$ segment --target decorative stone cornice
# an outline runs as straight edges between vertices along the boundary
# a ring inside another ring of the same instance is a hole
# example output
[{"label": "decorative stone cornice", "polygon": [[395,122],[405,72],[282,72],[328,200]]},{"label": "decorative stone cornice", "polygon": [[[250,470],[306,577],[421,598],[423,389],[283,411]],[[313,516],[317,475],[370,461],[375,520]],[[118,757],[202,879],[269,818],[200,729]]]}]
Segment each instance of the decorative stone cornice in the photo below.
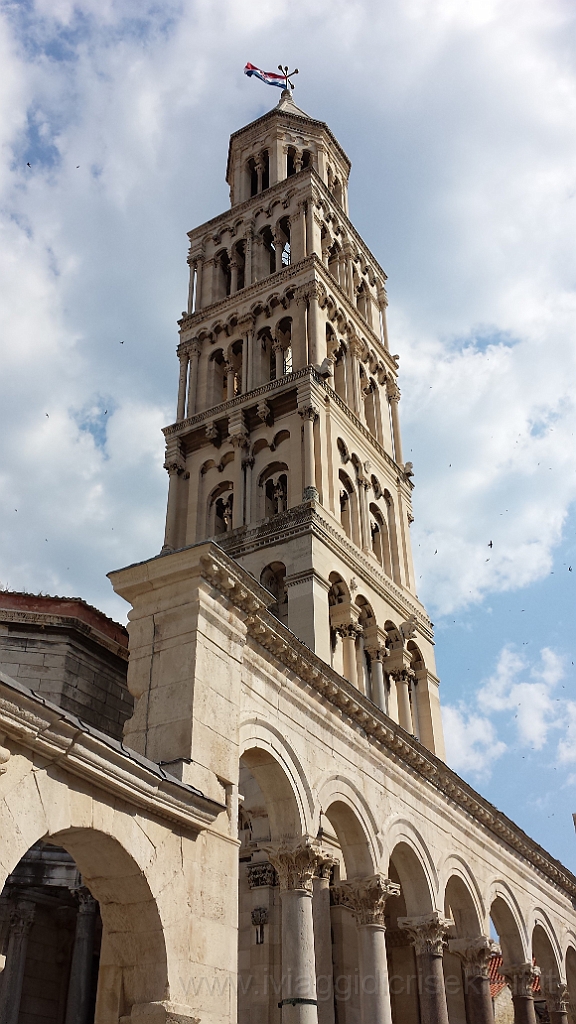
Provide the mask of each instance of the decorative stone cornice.
[{"label": "decorative stone cornice", "polygon": [[384,926],[385,910],[386,902],[389,897],[398,897],[401,892],[400,885],[389,880],[383,874],[379,873],[370,877],[341,882],[332,887],[334,892],[335,903],[352,911],[359,925],[375,925]]},{"label": "decorative stone cornice", "polygon": [[489,964],[492,956],[501,953],[500,946],[493,940],[486,936],[480,936],[473,939],[468,938],[449,940],[449,951],[459,957],[466,977],[470,979],[480,977],[487,979],[489,975]]},{"label": "decorative stone cornice", "polygon": [[442,956],[446,939],[446,935],[450,928],[454,926],[454,922],[450,919],[443,916],[437,910],[429,914],[418,917],[406,917],[398,918],[398,927],[408,933],[417,955],[431,954],[437,956]]},{"label": "decorative stone cornice", "polygon": [[55,631],[69,632],[73,631],[89,638],[115,655],[127,661],[129,656],[127,647],[117,643],[111,638],[94,627],[80,619],[75,617],[41,612],[0,609],[0,620],[4,623],[12,623],[16,626],[33,627]]}]

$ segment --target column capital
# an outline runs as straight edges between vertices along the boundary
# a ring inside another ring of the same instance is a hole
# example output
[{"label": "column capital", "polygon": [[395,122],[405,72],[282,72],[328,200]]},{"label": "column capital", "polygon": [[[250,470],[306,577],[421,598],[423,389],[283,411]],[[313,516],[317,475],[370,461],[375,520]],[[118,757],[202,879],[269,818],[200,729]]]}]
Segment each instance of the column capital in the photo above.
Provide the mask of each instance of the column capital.
[{"label": "column capital", "polygon": [[11,932],[20,937],[25,936],[29,931],[34,921],[36,909],[36,905],[32,900],[18,899],[10,912],[10,922]]},{"label": "column capital", "polygon": [[186,470],[186,461],[181,448],[179,440],[174,443],[170,443],[166,448],[164,467],[170,476],[174,475],[180,475]]},{"label": "column capital", "polygon": [[327,853],[322,853],[319,859],[316,870],[316,877],[323,879],[329,879],[333,868],[339,861],[337,857]]},{"label": "column capital", "polygon": [[540,968],[530,962],[523,963],[503,965],[499,972],[504,975],[513,995],[517,995],[532,999],[534,995],[533,987],[535,982],[540,975]]},{"label": "column capital", "polygon": [[75,895],[78,901],[78,914],[95,914],[97,907],[97,902],[93,897],[89,890],[86,886],[82,886],[71,891]]},{"label": "column capital", "polygon": [[566,983],[560,981],[544,987],[544,994],[546,999],[548,1010],[560,1014],[569,1012],[569,1007],[570,1001],[568,988]]},{"label": "column capital", "polygon": [[313,879],[317,871],[319,863],[325,860],[328,855],[322,850],[319,841],[308,835],[304,835],[300,839],[273,844],[262,848],[268,855],[271,863],[277,872],[281,891],[298,890],[303,890],[311,895],[313,890]]},{"label": "column capital", "polygon": [[333,891],[339,905],[351,910],[355,917],[358,925],[373,925],[384,926],[385,907],[388,897],[398,897],[401,892],[400,885],[391,881],[382,874],[378,874],[368,877],[344,881],[333,887]]},{"label": "column capital", "polygon": [[299,414],[303,420],[310,420],[315,423],[319,416],[319,411],[314,405],[309,405],[302,408],[297,409]]},{"label": "column capital", "polygon": [[417,955],[428,954],[442,956],[446,935],[450,928],[454,927],[454,923],[451,919],[444,917],[438,910],[427,915],[415,917],[404,917],[398,919],[398,927],[409,934]]},{"label": "column capital", "polygon": [[415,679],[416,674],[415,674],[414,670],[407,668],[401,668],[399,669],[388,670],[388,675],[395,683],[404,682],[408,684]]},{"label": "column capital", "polygon": [[394,402],[399,402],[401,397],[401,392],[397,384],[392,378],[388,377],[386,383],[387,396],[389,401]]},{"label": "column capital", "polygon": [[500,947],[495,941],[486,936],[480,936],[472,939],[468,938],[449,940],[449,951],[457,955],[462,963],[466,978],[489,978],[489,963],[492,956],[500,953]]}]

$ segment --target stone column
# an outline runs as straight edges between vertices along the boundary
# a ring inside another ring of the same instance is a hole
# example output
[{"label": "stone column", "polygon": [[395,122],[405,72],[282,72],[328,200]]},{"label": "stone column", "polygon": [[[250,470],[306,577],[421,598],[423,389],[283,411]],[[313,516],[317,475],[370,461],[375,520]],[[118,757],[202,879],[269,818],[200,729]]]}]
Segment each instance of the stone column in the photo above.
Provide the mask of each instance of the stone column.
[{"label": "stone column", "polygon": [[245,493],[245,483],[246,467],[244,463],[249,445],[246,427],[235,428],[234,433],[230,433],[230,440],[235,450],[234,465],[234,478],[232,520],[232,529],[236,529],[244,525]]},{"label": "stone column", "polygon": [[226,365],[227,387],[227,400],[229,401],[234,398],[234,385],[235,373],[234,368],[231,362]]},{"label": "stone column", "polygon": [[537,1019],[535,1014],[533,985],[540,973],[540,969],[529,962],[519,964],[506,965],[501,968],[501,972],[505,977],[512,994],[512,1000],[514,1008],[514,1024],[537,1024]]},{"label": "stone column", "polygon": [[318,1008],[318,1024],[335,1024],[334,1002],[332,940],[330,910],[330,879],[331,871],[336,861],[331,857],[327,857],[318,864],[316,876],[313,881],[313,915]]},{"label": "stone column", "polygon": [[262,192],[263,176],[263,164],[262,160],[259,156],[255,161],[255,166],[257,174],[257,192],[258,194]]},{"label": "stone column", "polygon": [[188,352],[181,352],[179,357],[180,365],[177,409],[176,420],[178,423],[184,419],[186,403],[186,393],[188,373],[189,356]]},{"label": "stone column", "polygon": [[364,551],[371,551],[371,540],[368,511],[367,492],[370,485],[368,481],[359,477],[357,481],[358,487],[358,496],[360,516],[361,538],[361,544]]},{"label": "stone column", "polygon": [[321,363],[325,355],[325,338],[321,340],[320,333],[319,301],[320,292],[316,282],[312,282],[307,291],[308,303],[307,329],[308,349],[308,363],[315,366]]},{"label": "stone column", "polygon": [[567,985],[562,982],[558,982],[551,988],[545,988],[545,992],[546,1002],[551,1024],[569,1024],[569,995]]},{"label": "stone column", "polygon": [[315,456],[314,445],[314,424],[318,418],[319,414],[317,409],[313,406],[308,406],[298,410],[303,421],[304,441],[304,480],[303,501],[313,500],[318,501],[319,495],[316,485]]},{"label": "stone column", "polygon": [[283,241],[283,234],[278,226],[273,234],[275,250],[275,270],[277,273],[282,270],[282,255],[284,242]]},{"label": "stone column", "polygon": [[296,263],[303,259],[306,254],[306,223],[305,218],[306,216],[304,204],[302,202],[298,204],[297,212],[290,218],[290,234],[291,256],[291,262]]},{"label": "stone column", "polygon": [[494,1014],[490,991],[489,964],[492,954],[501,952],[499,946],[487,936],[480,936],[474,939],[458,939],[449,941],[449,949],[459,957],[462,963],[464,978],[464,991],[466,1010],[467,1024],[494,1024]]},{"label": "stone column", "polygon": [[252,260],[253,238],[253,232],[252,228],[248,228],[245,238],[245,257],[244,280],[244,287],[246,288],[250,286],[252,282]]},{"label": "stone column", "polygon": [[400,896],[400,886],[380,874],[371,877],[343,882],[334,887],[338,902],[353,912],[357,922],[360,980],[361,1024],[392,1024],[388,978],[384,920],[386,900],[391,896]]},{"label": "stone column", "polygon": [[196,260],[190,260],[189,263],[190,269],[189,286],[187,312],[190,316],[194,311],[194,287],[196,272]]},{"label": "stone column", "polygon": [[343,647],[344,677],[353,685],[358,689],[358,679],[356,649],[356,640],[358,636],[362,631],[362,628],[355,623],[350,623],[337,627],[336,632],[341,636]]},{"label": "stone column", "polygon": [[238,288],[238,261],[236,255],[233,255],[230,261],[230,293],[231,295],[237,292]]},{"label": "stone column", "polygon": [[5,964],[1,978],[0,1001],[0,1021],[4,1024],[18,1024],[21,997],[23,984],[29,933],[34,920],[36,906],[33,901],[22,899],[17,901],[15,906],[10,915],[10,931]]},{"label": "stone column", "polygon": [[321,225],[315,217],[313,199],[310,199],[307,204],[306,215],[306,251],[308,256],[315,254],[322,259],[321,232]]},{"label": "stone column", "polygon": [[169,486],[166,523],[164,544],[162,549],[164,553],[174,551],[178,545],[178,521],[180,480],[185,468],[185,460],[180,447],[180,443],[177,439],[167,447],[164,467],[169,475]]},{"label": "stone column", "polygon": [[400,390],[396,384],[389,379],[387,383],[387,395],[390,402],[392,425],[394,452],[394,457],[397,464],[402,465],[403,461],[401,442],[399,414],[398,409],[398,405],[401,395]]},{"label": "stone column", "polygon": [[[358,338],[351,336],[349,344],[351,373],[350,378],[352,394],[352,402],[351,407],[358,417],[363,420],[362,410],[363,406],[360,389],[360,376],[358,362],[361,352],[361,344]],[[349,403],[350,405],[350,391],[348,392]]]},{"label": "stone column", "polygon": [[382,710],[387,713],[387,703],[385,689],[383,669],[383,660],[385,653],[379,648],[368,647],[367,650],[371,657],[371,682],[372,692],[371,696],[374,703]]},{"label": "stone column", "polygon": [[281,341],[276,339],[272,346],[275,357],[275,367],[276,379],[280,379],[284,374],[284,354]]},{"label": "stone column", "polygon": [[307,301],[305,288],[298,288],[294,299],[291,305],[292,319],[292,327],[291,338],[293,357],[293,370],[298,370],[303,368],[308,364],[307,341]]},{"label": "stone column", "polygon": [[378,289],[378,305],[381,317],[382,335],[382,342],[386,350],[389,351],[389,343],[387,327],[387,307],[388,303],[386,291],[381,285]]},{"label": "stone column", "polygon": [[246,363],[245,378],[246,376],[246,391],[250,391],[254,388],[253,371],[253,358],[254,354],[253,349],[254,335],[254,331],[252,328],[245,331],[243,349],[243,359]]},{"label": "stone column", "polygon": [[408,733],[413,734],[414,728],[412,712],[409,691],[409,681],[410,683],[409,669],[402,669],[389,673],[391,684],[395,685],[396,689],[398,713],[398,723]]},{"label": "stone column", "polygon": [[443,947],[446,933],[455,924],[451,920],[444,917],[437,911],[421,917],[407,917],[398,919],[399,928],[408,932],[414,946],[419,976],[420,1016],[420,1024],[449,1024],[443,973]]},{"label": "stone column", "polygon": [[197,395],[198,377],[199,361],[201,353],[201,345],[195,342],[190,349],[189,358],[189,373],[188,396],[186,416],[189,417],[195,414],[197,406]]},{"label": "stone column", "polygon": [[90,1007],[95,921],[97,904],[87,889],[83,886],[77,893],[79,901],[66,1008],[65,1024],[88,1024],[88,1014]]},{"label": "stone column", "polygon": [[282,1024],[318,1024],[318,1011],[316,983],[312,901],[314,874],[317,868],[320,852],[318,843],[308,835],[292,843],[284,843],[266,848],[270,861],[276,870],[279,878],[282,913],[282,998],[278,1005],[282,1011]]}]

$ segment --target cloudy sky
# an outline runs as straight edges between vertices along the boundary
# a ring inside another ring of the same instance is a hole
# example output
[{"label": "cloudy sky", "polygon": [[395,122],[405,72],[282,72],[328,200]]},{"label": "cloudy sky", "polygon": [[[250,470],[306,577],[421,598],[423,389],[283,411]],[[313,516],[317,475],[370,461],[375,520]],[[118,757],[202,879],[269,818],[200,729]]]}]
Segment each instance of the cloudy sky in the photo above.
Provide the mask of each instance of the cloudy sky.
[{"label": "cloudy sky", "polygon": [[575,682],[576,494],[576,256],[576,10],[570,0],[146,0],[0,0],[0,347],[0,584],[15,589],[82,597],[119,619],[127,609],[112,593],[105,572],[160,550],[166,490],[160,427],[174,419],[176,320],[186,301],[186,230],[226,209],[225,161],[229,134],[277,103],[278,92],[241,75],[245,61],[273,70],[280,60],[300,67],[295,98],[310,115],[327,121],[352,159],[351,216],[389,276],[390,334],[400,361],[405,451],[416,471],[414,542],[419,590],[435,621],[451,765],[567,865],[576,870],[576,841],[570,813],[576,809],[576,695]]}]

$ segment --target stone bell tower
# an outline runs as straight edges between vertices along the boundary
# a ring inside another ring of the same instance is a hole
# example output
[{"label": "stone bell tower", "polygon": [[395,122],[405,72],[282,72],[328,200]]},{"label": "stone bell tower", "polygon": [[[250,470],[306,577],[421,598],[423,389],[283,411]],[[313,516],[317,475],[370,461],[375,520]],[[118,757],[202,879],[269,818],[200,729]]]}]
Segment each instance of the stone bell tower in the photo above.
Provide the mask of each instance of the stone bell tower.
[{"label": "stone bell tower", "polygon": [[350,161],[326,124],[304,114],[286,89],[275,108],[231,136],[227,168],[231,209],[190,231],[188,308],[180,321],[180,369],[176,422],[165,428],[169,497],[163,554],[212,538],[271,593],[271,610],[296,636],[432,750],[444,756],[431,624],[416,595],[410,542],[412,465],[403,462],[398,413],[398,357],[390,354],[387,332],[385,274],[347,216]]}]

